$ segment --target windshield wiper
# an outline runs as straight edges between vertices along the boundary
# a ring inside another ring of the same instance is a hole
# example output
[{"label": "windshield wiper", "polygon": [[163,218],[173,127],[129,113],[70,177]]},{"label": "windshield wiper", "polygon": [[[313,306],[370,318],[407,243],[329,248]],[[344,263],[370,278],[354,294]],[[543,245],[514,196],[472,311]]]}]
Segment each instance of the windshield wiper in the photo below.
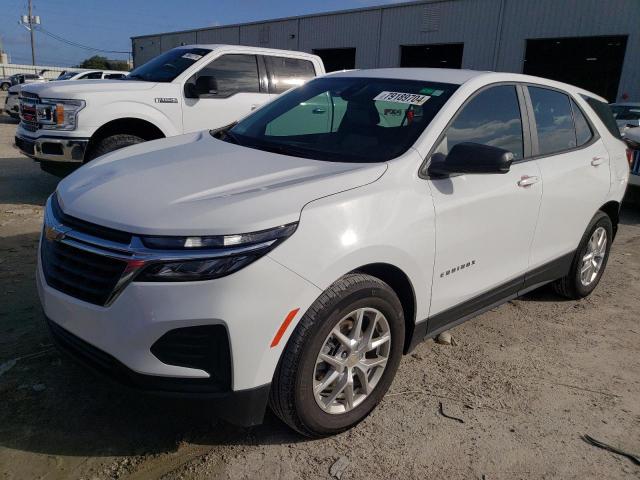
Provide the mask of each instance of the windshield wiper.
[{"label": "windshield wiper", "polygon": [[256,143],[247,146],[261,150],[284,155],[320,160],[324,160],[322,152],[320,152],[308,149],[295,147],[288,144],[260,143]]},{"label": "windshield wiper", "polygon": [[121,79],[124,80],[131,80],[136,79],[145,81],[143,80],[145,80],[142,76],[137,74],[133,74],[133,75],[130,74],[125,77]]}]

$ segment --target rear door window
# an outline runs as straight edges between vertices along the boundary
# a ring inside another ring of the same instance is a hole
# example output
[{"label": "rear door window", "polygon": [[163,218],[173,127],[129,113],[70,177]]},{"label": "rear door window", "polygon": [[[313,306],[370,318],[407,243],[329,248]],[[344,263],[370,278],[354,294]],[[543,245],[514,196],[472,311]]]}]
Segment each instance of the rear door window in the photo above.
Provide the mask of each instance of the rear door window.
[{"label": "rear door window", "polygon": [[270,93],[281,93],[293,87],[299,86],[303,84],[307,81],[315,77],[315,70],[312,62],[307,60],[286,57],[264,56],[269,75]]},{"label": "rear door window", "polygon": [[546,155],[565,151],[576,147],[576,131],[574,127],[572,108],[568,95],[557,91],[538,87],[528,87],[537,128],[539,155]]}]

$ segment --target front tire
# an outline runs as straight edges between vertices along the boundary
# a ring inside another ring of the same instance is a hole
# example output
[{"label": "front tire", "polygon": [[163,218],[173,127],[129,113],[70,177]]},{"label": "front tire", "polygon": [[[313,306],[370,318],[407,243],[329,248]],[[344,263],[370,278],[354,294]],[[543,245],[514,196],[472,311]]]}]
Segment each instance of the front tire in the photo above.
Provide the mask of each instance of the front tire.
[{"label": "front tire", "polygon": [[143,138],[134,135],[124,134],[117,134],[105,138],[97,142],[97,143],[88,153],[85,160],[87,162],[113,151],[129,146],[144,142]]},{"label": "front tire", "polygon": [[553,287],[558,294],[571,299],[578,299],[583,298],[591,294],[598,284],[606,267],[613,237],[613,229],[610,217],[600,210],[593,218],[586,230],[577,249],[568,275],[554,282]]},{"label": "front tire", "polygon": [[9,84],[5,83],[2,83],[0,86],[0,90],[5,91],[6,91],[10,88]]},{"label": "front tire", "polygon": [[382,399],[392,382],[401,359],[404,340],[404,320],[402,307],[396,294],[386,283],[372,276],[361,274],[348,274],[336,282],[323,293],[303,316],[290,338],[281,358],[272,383],[269,403],[275,414],[293,429],[306,436],[319,437],[336,434],[352,427],[364,419]]}]

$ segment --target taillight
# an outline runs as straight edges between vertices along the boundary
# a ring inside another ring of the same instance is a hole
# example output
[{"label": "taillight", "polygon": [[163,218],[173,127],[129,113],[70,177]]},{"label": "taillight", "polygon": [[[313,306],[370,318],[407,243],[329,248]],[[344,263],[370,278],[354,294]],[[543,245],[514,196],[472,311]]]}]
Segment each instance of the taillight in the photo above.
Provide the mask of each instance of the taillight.
[{"label": "taillight", "polygon": [[633,163],[633,155],[634,151],[632,149],[628,148],[626,150],[626,154],[628,162],[630,167],[632,167]]}]

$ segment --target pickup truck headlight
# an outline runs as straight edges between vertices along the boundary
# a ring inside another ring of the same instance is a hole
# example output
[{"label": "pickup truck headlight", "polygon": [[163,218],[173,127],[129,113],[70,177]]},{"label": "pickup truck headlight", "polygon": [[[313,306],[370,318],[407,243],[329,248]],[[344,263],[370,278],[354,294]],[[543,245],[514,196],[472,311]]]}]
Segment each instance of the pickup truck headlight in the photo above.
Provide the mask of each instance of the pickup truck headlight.
[{"label": "pickup truck headlight", "polygon": [[43,129],[56,130],[75,130],[77,123],[77,116],[79,111],[83,109],[86,104],[84,100],[45,99],[39,101],[37,107],[37,119]]},{"label": "pickup truck headlight", "polygon": [[178,258],[164,261],[154,261],[144,268],[134,281],[143,282],[163,282],[208,280],[222,277],[237,271],[263,256],[293,234],[297,227],[297,222],[267,230],[239,235],[210,236],[166,237],[150,236],[142,237],[142,242],[149,252],[157,250],[157,256],[161,258],[165,252],[168,258]]}]

